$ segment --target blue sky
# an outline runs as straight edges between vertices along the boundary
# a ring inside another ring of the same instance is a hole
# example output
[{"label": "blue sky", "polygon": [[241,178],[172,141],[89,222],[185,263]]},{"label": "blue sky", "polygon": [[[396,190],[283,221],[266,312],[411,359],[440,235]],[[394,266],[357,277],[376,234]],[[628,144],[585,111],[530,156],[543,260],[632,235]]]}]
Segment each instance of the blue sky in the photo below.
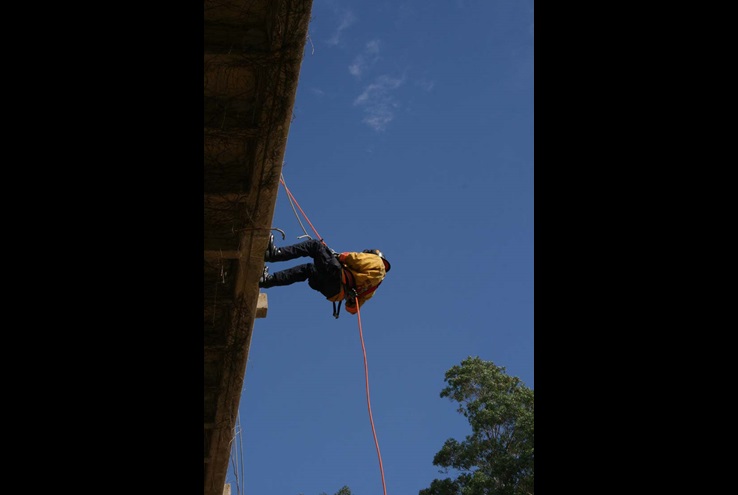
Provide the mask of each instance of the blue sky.
[{"label": "blue sky", "polygon": [[[471,355],[493,362],[534,389],[534,308],[533,0],[456,0],[362,1],[315,0],[283,166],[284,181],[319,234],[335,251],[383,250],[393,267],[373,299],[362,308],[361,320],[368,365],[371,405],[388,495],[414,495],[442,475],[431,462],[447,438],[463,439],[471,429],[452,401],[440,398],[445,371]],[[346,484],[354,495],[381,495],[382,481],[367,405],[363,355],[357,318],[344,311],[334,320],[331,303],[302,283],[268,289],[268,316],[255,322],[240,408],[240,431],[234,463],[240,471],[238,483],[231,469],[227,477],[234,494],[268,495],[332,495]],[[285,240],[275,231],[277,245],[299,242],[304,233],[317,237],[304,217],[297,218],[281,185],[272,226],[286,232]],[[269,264],[271,273],[308,260]]]}]

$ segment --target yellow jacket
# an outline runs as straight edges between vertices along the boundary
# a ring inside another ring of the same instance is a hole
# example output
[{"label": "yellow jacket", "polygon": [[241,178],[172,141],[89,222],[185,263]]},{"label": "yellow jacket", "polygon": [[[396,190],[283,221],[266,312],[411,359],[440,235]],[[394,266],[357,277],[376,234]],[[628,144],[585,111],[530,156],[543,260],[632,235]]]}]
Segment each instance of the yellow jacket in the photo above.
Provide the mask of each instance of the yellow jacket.
[{"label": "yellow jacket", "polygon": [[357,305],[351,305],[347,297],[347,292],[354,288],[357,294],[356,300],[359,308],[367,301],[372,298],[376,289],[386,276],[385,266],[383,261],[377,254],[357,252],[344,252],[338,255],[338,260],[342,266],[342,291],[328,299],[333,302],[347,298],[346,309],[351,314],[357,314]]}]

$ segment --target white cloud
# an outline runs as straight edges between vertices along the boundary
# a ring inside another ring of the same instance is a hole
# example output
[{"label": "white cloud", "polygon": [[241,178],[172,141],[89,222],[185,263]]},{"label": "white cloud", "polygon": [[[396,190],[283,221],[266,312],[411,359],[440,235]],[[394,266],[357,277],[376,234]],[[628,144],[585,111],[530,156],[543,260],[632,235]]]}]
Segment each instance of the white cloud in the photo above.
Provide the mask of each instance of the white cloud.
[{"label": "white cloud", "polygon": [[361,53],[355,57],[353,62],[349,65],[348,70],[350,74],[359,79],[361,76],[369,66],[374,65],[380,59],[379,52],[380,40],[372,40],[367,43],[362,53]]},{"label": "white cloud", "polygon": [[365,63],[362,57],[358,56],[353,63],[349,65],[348,69],[350,74],[356,77],[360,77],[365,67]]},{"label": "white cloud", "polygon": [[379,40],[372,40],[367,43],[365,49],[366,53],[371,54],[377,54],[378,56],[379,50],[379,44],[380,44]]},{"label": "white cloud", "polygon": [[428,92],[432,91],[433,87],[434,87],[435,83],[434,81],[430,81],[425,79],[420,79],[416,84],[422,89],[427,92]]},{"label": "white cloud", "polygon": [[382,131],[394,119],[394,108],[400,107],[392,93],[404,83],[405,78],[394,78],[387,75],[383,75],[376,78],[374,82],[365,87],[363,92],[354,100],[354,106],[361,106],[366,116],[361,121],[378,131]]},{"label": "white cloud", "polygon": [[385,108],[375,108],[373,112],[367,115],[362,121],[377,131],[382,131],[387,128],[387,124],[393,120],[394,116],[393,112]]},{"label": "white cloud", "polygon": [[340,18],[338,27],[334,33],[327,41],[328,44],[333,46],[339,43],[342,32],[352,25],[356,20],[356,16],[352,12],[347,10],[342,13]]}]

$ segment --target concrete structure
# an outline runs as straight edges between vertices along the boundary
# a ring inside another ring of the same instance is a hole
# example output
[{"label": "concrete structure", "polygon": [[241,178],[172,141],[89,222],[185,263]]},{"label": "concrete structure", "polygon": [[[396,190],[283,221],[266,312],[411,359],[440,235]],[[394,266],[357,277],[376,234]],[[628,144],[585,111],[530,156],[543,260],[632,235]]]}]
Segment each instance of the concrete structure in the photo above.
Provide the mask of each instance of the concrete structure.
[{"label": "concrete structure", "polygon": [[205,495],[221,495],[230,489],[225,482],[255,318],[267,315],[267,294],[259,294],[258,281],[264,266],[263,257],[268,241],[307,34],[313,0],[206,0],[204,32],[205,155],[204,159],[205,213],[204,238],[204,491]]}]

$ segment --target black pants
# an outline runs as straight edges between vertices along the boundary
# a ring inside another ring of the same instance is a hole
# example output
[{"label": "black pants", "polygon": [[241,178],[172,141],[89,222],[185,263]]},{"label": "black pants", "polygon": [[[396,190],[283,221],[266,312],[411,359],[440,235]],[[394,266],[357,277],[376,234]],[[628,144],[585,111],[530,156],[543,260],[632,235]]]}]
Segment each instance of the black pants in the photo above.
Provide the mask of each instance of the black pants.
[{"label": "black pants", "polygon": [[273,273],[269,280],[261,287],[266,288],[276,286],[283,286],[307,280],[310,287],[315,290],[321,292],[327,299],[341,292],[341,265],[328,247],[320,241],[314,239],[310,239],[300,243],[289,246],[279,248],[279,253],[270,260],[270,262],[287,261],[302,257],[313,257],[313,263],[307,263]]}]

